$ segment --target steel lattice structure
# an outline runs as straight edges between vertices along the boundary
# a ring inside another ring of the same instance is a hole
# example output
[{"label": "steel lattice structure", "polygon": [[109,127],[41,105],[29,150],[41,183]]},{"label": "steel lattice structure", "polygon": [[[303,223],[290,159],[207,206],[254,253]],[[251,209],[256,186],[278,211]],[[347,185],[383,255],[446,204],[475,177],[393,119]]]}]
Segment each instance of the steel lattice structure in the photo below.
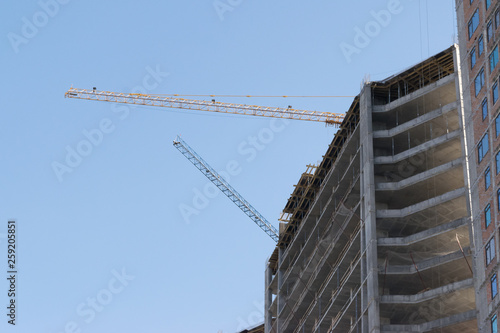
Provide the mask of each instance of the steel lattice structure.
[{"label": "steel lattice structure", "polygon": [[71,88],[65,93],[65,97],[80,99],[101,101],[130,104],[183,109],[216,112],[230,114],[248,115],[265,117],[291,119],[297,120],[321,122],[331,125],[340,125],[344,118],[344,114],[294,109],[292,108],[268,107],[252,105],[218,102],[214,100],[210,101],[186,99],[153,95],[129,93],[122,93],[105,91],[82,89]]},{"label": "steel lattice structure", "polygon": [[174,139],[173,145],[192,163],[233,202],[247,215],[268,235],[275,241],[278,242],[279,238],[279,234],[277,230],[246,200],[221,176],[183,140],[178,135],[175,141]]}]

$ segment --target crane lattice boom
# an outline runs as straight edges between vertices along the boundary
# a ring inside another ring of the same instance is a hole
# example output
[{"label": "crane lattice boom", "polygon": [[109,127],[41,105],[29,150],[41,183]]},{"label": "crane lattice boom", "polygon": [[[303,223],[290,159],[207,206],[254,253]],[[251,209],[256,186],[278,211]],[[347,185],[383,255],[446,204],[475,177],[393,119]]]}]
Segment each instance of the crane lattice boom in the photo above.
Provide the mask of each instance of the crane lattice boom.
[{"label": "crane lattice boom", "polygon": [[251,105],[226,103],[222,102],[197,100],[142,94],[126,93],[71,88],[65,93],[65,97],[110,102],[173,108],[216,112],[232,114],[260,116],[266,117],[292,119],[299,120],[321,122],[331,125],[340,125],[344,117],[344,114],[325,112],[302,110],[290,108],[271,107],[267,107]]},{"label": "crane lattice boom", "polygon": [[206,162],[184,141],[179,136],[174,140],[173,145],[190,161],[213,183],[232,201],[247,215],[263,230],[275,241],[278,242],[279,238],[278,231],[248,202],[221,176]]}]

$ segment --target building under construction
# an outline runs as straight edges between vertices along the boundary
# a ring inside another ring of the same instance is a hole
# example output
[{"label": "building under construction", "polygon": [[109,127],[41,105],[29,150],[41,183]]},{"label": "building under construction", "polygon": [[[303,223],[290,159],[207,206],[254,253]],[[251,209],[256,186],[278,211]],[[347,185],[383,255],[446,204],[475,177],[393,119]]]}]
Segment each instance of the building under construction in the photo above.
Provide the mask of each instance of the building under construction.
[{"label": "building under construction", "polygon": [[319,165],[308,167],[295,187],[282,213],[279,241],[268,262],[265,280],[265,332],[463,332],[477,332],[476,311],[471,239],[470,202],[463,118],[462,92],[458,49],[454,46],[401,73],[377,82],[366,82],[358,96],[353,101],[338,131]]},{"label": "building under construction", "polygon": [[[120,93],[72,88],[66,92],[65,97],[120,103],[323,122],[338,125],[339,129],[318,166],[309,166],[297,184],[283,211],[279,232],[226,181],[179,137],[173,144],[214,184],[278,244],[268,260],[265,276],[265,325],[245,330],[254,333],[317,332],[366,333],[389,332],[475,332],[480,331],[497,332],[498,287],[495,237],[498,224],[489,223],[491,236],[483,248],[481,219],[470,208],[478,206],[478,165],[488,154],[488,133],[477,143],[470,119],[477,111],[472,109],[470,79],[475,73],[461,72],[459,48],[454,46],[399,74],[377,82],[366,82],[345,115],[323,112],[195,100],[165,96]],[[482,69],[476,78],[476,95],[482,98],[484,78]],[[491,180],[489,166],[484,179],[488,193]],[[494,98],[498,97],[497,83],[491,83]],[[484,215],[491,222],[490,203]],[[475,164],[472,159],[477,150],[479,161]],[[473,13],[471,28],[478,25]],[[494,50],[489,59],[498,60]]]}]

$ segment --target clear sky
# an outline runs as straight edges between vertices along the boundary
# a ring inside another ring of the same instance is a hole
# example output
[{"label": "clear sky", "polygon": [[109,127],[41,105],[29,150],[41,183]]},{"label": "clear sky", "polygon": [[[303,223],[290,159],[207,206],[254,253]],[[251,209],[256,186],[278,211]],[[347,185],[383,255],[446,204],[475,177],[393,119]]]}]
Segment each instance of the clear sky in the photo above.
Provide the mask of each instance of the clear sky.
[{"label": "clear sky", "polygon": [[[218,332],[231,333],[263,321],[264,277],[265,262],[274,249],[273,241],[221,193],[213,198],[206,178],[171,145],[177,133],[217,170],[225,170],[231,160],[239,165],[229,182],[277,228],[277,219],[306,165],[320,161],[336,130],[323,124],[294,121],[287,123],[258,118],[143,107],[131,108],[104,103],[65,99],[64,92],[70,87],[129,92],[196,94],[289,95],[358,95],[363,78],[383,79],[449,47],[454,41],[456,23],[453,0],[327,1],[206,0],[162,1],[99,1],[44,0],[38,1],[2,1],[0,13],[1,80],[0,119],[0,147],[2,154],[0,192],[0,276],[7,275],[6,231],[8,219],[17,219],[18,257],[17,316],[15,329],[7,323],[7,281],[0,282],[0,331],[57,333],[66,332]],[[346,112],[353,98],[217,98],[222,101],[336,112]],[[181,213],[182,208],[191,207],[191,214]]]}]

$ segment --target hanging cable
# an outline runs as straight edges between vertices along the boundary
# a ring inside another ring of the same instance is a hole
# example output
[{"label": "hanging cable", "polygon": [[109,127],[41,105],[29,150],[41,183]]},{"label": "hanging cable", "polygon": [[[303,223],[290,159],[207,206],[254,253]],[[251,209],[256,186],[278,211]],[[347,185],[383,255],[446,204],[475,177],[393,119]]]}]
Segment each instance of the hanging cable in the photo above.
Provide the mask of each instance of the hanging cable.
[{"label": "hanging cable", "polygon": [[196,97],[235,97],[242,98],[240,97],[253,98],[353,98],[357,96],[343,95],[229,95],[201,94],[149,94],[155,96],[161,96]]},{"label": "hanging cable", "polygon": [[409,252],[411,253],[409,253],[414,266],[416,270],[422,284],[424,288],[425,291],[427,288],[419,271],[417,266],[415,262],[411,251]]},{"label": "hanging cable", "polygon": [[467,259],[465,254],[458,237],[458,234],[456,234],[456,239],[462,253],[471,273],[473,273],[472,269]]}]

